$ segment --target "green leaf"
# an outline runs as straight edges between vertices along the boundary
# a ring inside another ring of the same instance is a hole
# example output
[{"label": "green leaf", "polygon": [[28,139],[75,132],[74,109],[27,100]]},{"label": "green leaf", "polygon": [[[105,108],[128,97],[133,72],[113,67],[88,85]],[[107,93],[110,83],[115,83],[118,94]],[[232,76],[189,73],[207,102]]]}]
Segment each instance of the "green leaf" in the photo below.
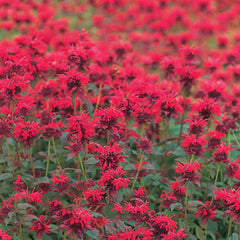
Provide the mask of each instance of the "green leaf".
[{"label": "green leaf", "polygon": [[12,179],[13,177],[11,173],[2,173],[4,174],[0,174],[0,181],[3,180],[10,178]]},{"label": "green leaf", "polygon": [[127,164],[124,168],[124,170],[136,170],[136,167],[131,163]]},{"label": "green leaf", "polygon": [[210,235],[210,237],[214,240],[216,240],[216,233],[215,235],[212,231],[208,230],[208,235]]},{"label": "green leaf", "polygon": [[93,165],[99,162],[98,160],[93,157],[91,157],[89,158],[85,161],[86,166],[87,165]]},{"label": "green leaf", "polygon": [[7,141],[10,146],[15,147],[16,147],[16,141],[12,138],[7,138]]},{"label": "green leaf", "polygon": [[204,205],[202,202],[198,201],[188,201],[188,204],[191,206],[201,206],[199,205],[204,206]]},{"label": "green leaf", "polygon": [[238,234],[234,233],[230,236],[229,240],[238,240]]},{"label": "green leaf", "polygon": [[179,146],[180,147],[178,147],[173,151],[170,153],[172,154],[179,157],[181,156],[185,156],[186,154],[183,149],[183,148]]},{"label": "green leaf", "polygon": [[67,132],[65,132],[65,134],[64,132],[60,138],[60,142],[62,146],[65,146],[66,144],[69,133]]},{"label": "green leaf", "polygon": [[15,212],[12,211],[8,213],[8,217],[7,218],[6,217],[4,221],[7,226],[12,220],[13,220],[15,216]]},{"label": "green leaf", "polygon": [[36,181],[36,184],[45,183],[49,183],[49,178],[45,176],[44,177]]},{"label": "green leaf", "polygon": [[91,238],[95,240],[98,240],[99,239],[99,235],[97,230],[95,229],[91,230],[89,230],[85,232],[86,235]]},{"label": "green leaf", "polygon": [[204,239],[204,234],[203,230],[199,227],[197,227],[196,230],[196,237],[197,235],[198,239],[202,240],[200,239]]},{"label": "green leaf", "polygon": [[40,161],[36,161],[34,164],[34,168],[37,169],[45,169],[45,168],[44,164]]},{"label": "green leaf", "polygon": [[182,207],[183,207],[181,203],[174,203],[170,205],[170,207],[171,211],[172,211],[176,209],[182,209]]},{"label": "green leaf", "polygon": [[90,116],[92,116],[94,109],[93,105],[87,98],[86,101],[85,100],[87,108]]}]

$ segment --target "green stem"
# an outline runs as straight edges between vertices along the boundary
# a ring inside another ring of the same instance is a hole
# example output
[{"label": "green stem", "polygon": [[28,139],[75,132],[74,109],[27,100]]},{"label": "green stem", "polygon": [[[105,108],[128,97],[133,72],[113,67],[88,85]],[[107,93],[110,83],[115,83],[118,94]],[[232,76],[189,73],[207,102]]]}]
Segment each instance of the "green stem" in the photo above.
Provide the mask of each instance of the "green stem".
[{"label": "green stem", "polygon": [[33,162],[31,154],[31,150],[29,147],[29,155],[31,167],[33,176],[34,182],[36,181],[36,176],[33,164]]},{"label": "green stem", "polygon": [[131,193],[134,188],[135,185],[140,172],[143,160],[143,150],[141,153],[141,156],[139,164],[136,175],[135,176],[131,189],[131,190],[128,197],[130,197]]},{"label": "green stem", "polygon": [[232,131],[233,135],[235,140],[239,147],[239,142],[236,136],[234,131]]},{"label": "green stem", "polygon": [[99,105],[101,97],[101,96],[102,87],[103,83],[100,83],[98,91],[98,96],[96,106],[95,110],[96,109],[97,109]]},{"label": "green stem", "polygon": [[192,202],[193,198],[193,192],[194,186],[192,182],[191,184],[191,190],[190,199]]},{"label": "green stem", "polygon": [[206,222],[205,229],[205,240],[207,240],[208,230],[207,224]]},{"label": "green stem", "polygon": [[238,240],[240,240],[240,225],[238,225]]},{"label": "green stem", "polygon": [[66,240],[67,238],[67,231],[64,232],[64,236],[63,240]]},{"label": "green stem", "polygon": [[[188,204],[188,194],[189,186],[189,182],[188,182],[186,187],[185,200],[185,208],[187,208]],[[185,226],[186,224],[185,229],[187,226],[188,221],[187,216],[187,209],[185,209]]]},{"label": "green stem", "polygon": [[19,230],[20,236],[20,240],[23,240],[22,225],[20,223]]},{"label": "green stem", "polygon": [[83,162],[81,157],[79,153],[78,155],[78,159],[80,164],[81,169],[85,182],[87,182],[86,174],[85,173]]},{"label": "green stem", "polygon": [[11,117],[13,121],[14,118],[14,101],[12,99],[11,104]]},{"label": "green stem", "polygon": [[75,91],[73,91],[72,94],[72,103],[74,112],[74,116],[76,116],[76,100]]},{"label": "green stem", "polygon": [[183,111],[184,111],[181,118],[180,132],[179,133],[178,145],[179,147],[181,143],[181,139],[183,128],[185,116],[185,98],[184,96],[183,103]]},{"label": "green stem", "polygon": [[168,120],[166,117],[164,123],[165,128],[164,133],[165,150],[163,151],[165,151],[164,160],[164,169],[167,170],[167,159],[168,155],[167,152],[168,154],[167,149],[167,145],[168,131]]},{"label": "green stem", "polygon": [[[216,174],[214,183],[213,187],[213,191],[216,187],[217,182],[220,169],[221,165],[219,162]],[[211,204],[213,203],[214,195],[212,195]]]},{"label": "green stem", "polygon": [[12,171],[12,173],[15,180],[14,162],[14,161],[11,154],[10,149],[7,138],[6,136],[6,142],[8,153],[8,155],[10,159],[10,163]]},{"label": "green stem", "polygon": [[107,145],[111,144],[110,143],[110,130],[107,130]]},{"label": "green stem", "polygon": [[230,234],[231,234],[232,224],[232,217],[230,216],[228,227],[228,231],[227,240],[229,240]]},{"label": "green stem", "polygon": [[47,177],[49,169],[50,158],[49,160],[50,156],[50,153],[51,143],[49,138],[48,145],[48,156],[47,163],[46,172],[45,176]]},{"label": "green stem", "polygon": [[56,157],[57,163],[61,168],[61,164],[59,160],[56,148],[56,146],[54,138],[52,136],[52,142],[54,150]]}]

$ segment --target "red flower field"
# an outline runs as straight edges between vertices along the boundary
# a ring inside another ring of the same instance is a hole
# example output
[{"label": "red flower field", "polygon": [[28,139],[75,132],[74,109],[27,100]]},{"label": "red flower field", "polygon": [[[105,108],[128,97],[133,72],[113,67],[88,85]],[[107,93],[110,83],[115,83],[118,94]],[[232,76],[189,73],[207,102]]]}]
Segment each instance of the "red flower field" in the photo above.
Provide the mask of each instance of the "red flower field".
[{"label": "red flower field", "polygon": [[226,240],[240,240],[240,42],[240,1],[235,0],[41,0],[0,0],[0,198],[0,239],[7,240],[68,240]]}]

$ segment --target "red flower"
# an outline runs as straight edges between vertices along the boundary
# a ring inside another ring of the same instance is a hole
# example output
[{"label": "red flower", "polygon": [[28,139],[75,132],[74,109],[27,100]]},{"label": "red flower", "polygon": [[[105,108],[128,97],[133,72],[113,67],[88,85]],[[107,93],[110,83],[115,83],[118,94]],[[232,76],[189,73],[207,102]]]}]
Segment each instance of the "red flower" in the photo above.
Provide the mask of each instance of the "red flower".
[{"label": "red flower", "polygon": [[179,49],[182,54],[183,52],[183,54],[185,58],[185,60],[189,61],[193,60],[196,56],[200,55],[200,52],[199,47],[191,46],[192,47],[185,45],[183,46]]},{"label": "red flower", "polygon": [[53,186],[56,185],[57,189],[57,191],[61,193],[66,191],[69,185],[68,182],[70,182],[69,178],[64,173],[64,169],[61,174],[59,173],[57,177],[54,173],[53,176],[51,179],[53,182]]},{"label": "red flower", "polygon": [[11,100],[17,97],[21,92],[22,91],[28,86],[27,83],[28,81],[26,80],[28,76],[26,76],[22,77],[18,75],[8,79],[10,78],[5,79],[5,80],[0,82],[0,86],[1,90],[3,90],[5,96],[7,96],[9,100]]},{"label": "red flower", "polygon": [[199,177],[198,173],[200,169],[200,164],[196,161],[194,162],[193,163],[191,159],[190,163],[186,163],[182,162],[183,163],[177,162],[176,171],[177,173],[181,174],[181,176],[185,182],[189,181],[199,185],[199,181],[200,175]]},{"label": "red flower", "polygon": [[192,110],[195,111],[199,112],[200,116],[204,119],[209,119],[214,113],[217,117],[218,116],[221,114],[221,106],[217,103],[216,103],[214,99],[206,97],[203,98],[194,104],[193,105]]},{"label": "red flower", "polygon": [[182,145],[185,152],[190,155],[193,154],[197,156],[200,156],[204,150],[203,147],[207,141],[201,136],[197,137],[193,135],[189,135],[185,134],[184,139]]},{"label": "red flower", "polygon": [[83,236],[83,232],[87,231],[87,230],[91,229],[91,222],[94,220],[90,213],[86,210],[80,207],[74,209],[66,220],[64,220],[62,225],[60,227],[67,230],[67,232],[69,235],[74,237],[75,234],[78,238],[82,238]]},{"label": "red flower", "polygon": [[199,206],[196,214],[196,217],[201,216],[202,220],[202,224],[207,224],[209,218],[214,219],[215,213],[213,209],[213,206],[212,206],[210,201],[206,201],[204,206]]},{"label": "red flower", "polygon": [[54,121],[52,119],[48,124],[43,126],[44,131],[43,136],[47,138],[51,138],[51,137],[55,138],[59,138],[61,135],[61,130],[59,129],[61,129],[63,125],[61,121],[60,121],[56,123],[52,122]]},{"label": "red flower", "polygon": [[227,134],[228,133],[230,129],[237,129],[236,122],[238,120],[234,119],[230,119],[232,118],[229,116],[224,115],[221,119],[221,122],[215,121],[219,124],[216,126],[216,130],[225,134]]},{"label": "red flower", "polygon": [[123,117],[122,113],[118,110],[111,107],[110,108],[100,109],[96,109],[94,115],[96,117],[100,117],[99,122],[100,120],[100,125],[103,129],[110,130],[114,130],[117,126],[118,125],[117,121],[123,118]]},{"label": "red flower", "polygon": [[128,212],[130,215],[128,218],[129,221],[136,221],[140,223],[150,223],[152,216],[151,214],[155,212],[154,211],[150,211],[148,206],[148,202],[145,202],[140,199],[135,199],[137,200],[133,200],[130,202],[126,203],[125,209],[124,210]]},{"label": "red flower", "polygon": [[85,197],[90,205],[98,205],[103,198],[104,198],[104,194],[102,190],[98,188],[95,190],[89,188],[89,189],[82,193],[82,194],[86,196]]},{"label": "red flower", "polygon": [[13,188],[17,191],[19,191],[23,190],[23,189],[25,186],[26,185],[25,182],[21,181],[21,176],[19,175],[18,174],[17,179],[15,182],[12,183],[16,186]]},{"label": "red flower", "polygon": [[31,122],[29,121],[25,122],[24,120],[20,119],[17,123],[14,129],[14,136],[19,139],[18,140],[19,142],[23,142],[24,145],[28,147],[31,145],[34,140],[39,134],[40,129],[41,129],[38,124],[35,121]]},{"label": "red flower", "polygon": [[221,142],[221,138],[225,137],[225,134],[221,132],[214,130],[207,132],[206,135],[207,136],[211,138],[208,140],[208,149],[213,149],[218,146]]},{"label": "red flower", "polygon": [[214,162],[218,163],[221,162],[225,163],[228,162],[229,158],[228,160],[228,155],[230,150],[234,150],[229,146],[232,144],[226,145],[220,144],[222,145],[217,146],[217,150],[214,152],[212,156],[214,160]]},{"label": "red flower", "polygon": [[155,239],[161,239],[170,232],[174,232],[177,226],[177,224],[172,218],[165,215],[160,215],[158,216],[154,216],[152,219],[153,232],[155,237]]},{"label": "red flower", "polygon": [[161,200],[161,207],[164,208],[169,208],[171,205],[172,204],[177,202],[177,198],[173,196],[175,194],[171,193],[168,195],[164,190],[163,194],[160,195],[160,198],[164,198]]},{"label": "red flower", "polygon": [[69,135],[73,135],[76,134],[79,140],[83,142],[84,142],[88,141],[93,134],[93,129],[92,125],[90,121],[90,118],[87,113],[86,113],[83,112],[76,116],[72,116],[68,118],[68,126],[66,130],[67,131],[69,131]]},{"label": "red flower", "polygon": [[161,115],[164,116],[168,117],[174,114],[180,113],[178,114],[183,114],[183,109],[181,104],[181,100],[176,96],[178,95],[171,90],[173,89],[166,89],[168,90],[161,91],[159,98],[156,103],[156,107],[159,106]]},{"label": "red flower", "polygon": [[146,137],[143,137],[140,139],[138,143],[138,147],[142,149],[142,151],[150,152],[150,151],[152,144],[150,140],[145,136]]},{"label": "red flower", "polygon": [[126,229],[126,232],[119,233],[115,233],[107,237],[108,240],[142,240],[151,240],[153,235],[152,231],[149,230],[144,227],[140,227],[140,226],[136,229]]},{"label": "red flower", "polygon": [[123,175],[127,172],[122,170],[122,166],[119,166],[119,167],[114,170],[115,169],[110,169],[102,173],[102,175],[99,180],[98,183],[101,186],[105,186],[110,190],[118,190],[121,188],[127,188],[130,182],[129,178],[124,178]]},{"label": "red flower", "polygon": [[67,86],[68,91],[72,90],[73,91],[79,94],[82,94],[84,86],[88,83],[89,79],[85,74],[79,72],[74,69],[73,69],[69,71],[64,75],[60,75],[59,80],[59,81],[63,81]]},{"label": "red flower", "polygon": [[147,190],[142,188],[144,187],[143,186],[139,186],[138,189],[139,190],[134,190],[133,188],[132,192],[135,194],[131,197],[141,198],[145,198],[146,196],[146,194]]},{"label": "red flower", "polygon": [[184,195],[185,197],[186,187],[182,186],[182,183],[176,179],[176,182],[171,182],[170,187],[170,188],[173,192],[173,193],[178,200],[178,201],[182,201],[181,200]]},{"label": "red flower", "polygon": [[239,162],[240,164],[240,160],[238,157],[238,159],[232,162],[230,161],[228,162],[228,166],[226,168],[226,173],[227,177],[231,178],[236,172],[239,172],[240,167]]},{"label": "red flower", "polygon": [[223,201],[224,204],[226,208],[227,208],[226,213],[231,215],[234,221],[238,224],[240,223],[240,189],[235,190],[231,189],[227,191],[224,189],[225,190],[220,190],[216,191],[217,194],[215,198],[217,200],[219,200]]},{"label": "red flower", "polygon": [[13,121],[6,119],[0,119],[0,137],[3,137],[3,135],[7,135],[5,136],[10,137],[11,135],[11,125],[13,122]]},{"label": "red flower", "polygon": [[41,215],[38,220],[33,221],[32,225],[30,229],[31,233],[32,231],[36,231],[36,236],[37,238],[41,238],[43,234],[44,233],[48,234],[49,232],[49,220],[46,219],[46,216],[42,215]]},{"label": "red flower", "polygon": [[108,168],[116,169],[118,166],[119,162],[124,162],[124,160],[121,154],[122,153],[122,149],[120,148],[118,144],[114,143],[111,147],[111,145],[102,147],[101,145],[98,145],[98,149],[97,150],[98,155],[96,157],[99,161],[98,165],[102,167],[103,170],[110,169]]},{"label": "red flower", "polygon": [[1,228],[0,231],[0,239],[5,240],[10,240],[13,238],[5,233],[8,231],[4,231],[4,233]]},{"label": "red flower", "polygon": [[189,127],[190,131],[191,134],[195,134],[200,135],[202,132],[204,127],[207,123],[205,119],[200,119],[194,118],[196,119],[188,119],[185,121],[190,123]]},{"label": "red flower", "polygon": [[168,234],[164,236],[161,240],[184,240],[185,238],[186,236],[187,238],[187,234],[183,232],[183,229],[182,228],[180,229],[176,232],[168,232]]}]

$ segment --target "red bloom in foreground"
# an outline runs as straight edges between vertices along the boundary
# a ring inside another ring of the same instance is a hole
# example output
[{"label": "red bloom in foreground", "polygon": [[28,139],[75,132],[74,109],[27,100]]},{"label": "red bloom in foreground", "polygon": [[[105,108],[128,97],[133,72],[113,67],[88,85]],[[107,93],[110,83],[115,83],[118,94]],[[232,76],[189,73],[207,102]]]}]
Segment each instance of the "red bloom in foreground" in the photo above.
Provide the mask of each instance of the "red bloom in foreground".
[{"label": "red bloom in foreground", "polygon": [[67,86],[68,91],[72,90],[73,91],[77,92],[77,93],[81,94],[83,90],[83,87],[88,83],[89,79],[85,74],[78,72],[77,71],[73,69],[73,70],[68,71],[66,75],[61,74],[59,80],[64,82]]},{"label": "red bloom in foreground", "polygon": [[189,182],[194,182],[195,184],[199,184],[199,177],[198,173],[200,169],[200,164],[196,162],[198,161],[192,162],[192,160],[191,159],[190,163],[186,163],[182,162],[183,163],[177,162],[176,171],[177,173],[181,174],[182,179],[183,177],[184,182],[191,181]]},{"label": "red bloom in foreground", "polygon": [[91,223],[93,220],[93,218],[90,213],[86,210],[80,207],[75,209],[70,213],[69,218],[66,219],[61,226],[61,228],[66,229],[68,234],[72,236],[74,236],[74,233],[77,237],[82,238],[83,236],[83,232],[88,230],[91,229]]},{"label": "red bloom in foreground", "polygon": [[187,133],[184,137],[184,139],[182,145],[183,147],[185,152],[190,155],[193,154],[197,156],[200,156],[204,150],[203,147],[206,142],[207,144],[207,142],[202,136],[198,137],[197,137],[194,135],[187,135]]},{"label": "red bloom in foreground", "polygon": [[222,144],[218,146],[216,151],[214,152],[212,156],[214,160],[214,162],[218,163],[221,162],[225,163],[228,162],[228,155],[230,150],[234,150],[231,148],[230,149],[230,145],[224,145]]},{"label": "red bloom in foreground", "polygon": [[121,166],[119,166],[116,170],[112,169],[107,170],[109,171],[103,172],[103,173],[98,182],[99,185],[100,183],[100,186],[105,186],[110,190],[118,190],[121,188],[127,188],[130,182],[129,178],[124,178],[123,176],[126,172],[127,171],[123,171]]},{"label": "red bloom in foreground", "polygon": [[160,240],[184,240],[185,238],[186,236],[187,238],[187,234],[183,232],[183,229],[182,228],[180,229],[176,232],[170,232],[165,236]]},{"label": "red bloom in foreground", "polygon": [[151,214],[155,212],[154,211],[150,211],[148,206],[148,202],[145,202],[140,199],[137,199],[131,202],[126,203],[126,205],[124,210],[127,211],[130,215],[128,218],[129,221],[135,221],[141,223],[150,223],[152,216]]},{"label": "red bloom in foreground", "polygon": [[182,186],[182,183],[180,182],[176,179],[176,182],[171,182],[170,188],[173,193],[178,200],[179,201],[181,201],[181,199],[184,195],[185,196],[186,187]]},{"label": "red bloom in foreground", "polygon": [[46,216],[42,215],[41,215],[38,220],[33,221],[32,225],[30,229],[31,233],[32,231],[36,231],[36,236],[37,238],[41,238],[43,234],[43,233],[47,233],[48,235],[49,231],[49,222],[46,218]]},{"label": "red bloom in foreground", "polygon": [[86,196],[85,197],[90,205],[98,205],[100,201],[104,198],[103,194],[104,194],[102,190],[98,188],[95,190],[89,188],[89,189],[82,193],[82,194]]},{"label": "red bloom in foreground", "polygon": [[175,232],[175,230],[177,227],[177,223],[169,217],[164,215],[160,215],[152,218],[152,222],[153,230],[155,238],[155,239],[159,240],[161,239],[170,232]]},{"label": "red bloom in foreground", "polygon": [[199,112],[199,115],[204,119],[208,119],[214,114],[216,114],[218,117],[221,113],[221,106],[217,103],[216,103],[214,99],[206,97],[202,98],[204,99],[199,100],[199,102],[195,103],[192,108],[193,111],[195,111]]},{"label": "red bloom in foreground", "polygon": [[219,200],[224,203],[223,204],[223,205],[226,209],[226,213],[231,215],[234,221],[238,224],[240,223],[240,189],[238,188],[237,190],[233,189],[229,189],[228,191],[225,189],[219,189],[215,191],[216,195],[215,200]]},{"label": "red bloom in foreground", "polygon": [[107,146],[101,147],[103,146],[99,145],[97,150],[98,154],[98,156],[96,157],[99,161],[98,165],[102,167],[103,170],[108,169],[110,168],[115,169],[118,167],[119,162],[124,162],[124,160],[121,154],[122,153],[122,149],[120,148],[118,144],[115,143],[111,146]]},{"label": "red bloom in foreground", "polygon": [[11,236],[7,235],[6,232],[8,231],[4,231],[4,233],[1,228],[0,231],[0,239],[5,240],[11,240]]},{"label": "red bloom in foreground", "polygon": [[118,126],[117,122],[118,120],[123,118],[122,112],[118,110],[111,107],[110,108],[100,109],[96,109],[95,112],[94,116],[96,117],[100,117],[100,124],[101,128],[108,130],[116,130],[114,129]]},{"label": "red bloom in foreground", "polygon": [[0,137],[3,137],[1,136],[6,135],[8,137],[12,136],[11,135],[11,125],[13,121],[5,119],[0,119]]},{"label": "red bloom in foreground", "polygon": [[76,116],[72,116],[68,118],[68,126],[66,130],[67,131],[69,131],[69,135],[71,135],[76,134],[79,140],[82,141],[87,141],[93,134],[93,128],[90,122],[90,119],[87,113],[86,113],[83,112]]},{"label": "red bloom in foreground", "polygon": [[139,227],[135,230],[136,229],[126,229],[126,232],[119,233],[115,233],[107,237],[108,240],[142,240],[151,240],[152,238],[153,233],[145,228],[143,227]]},{"label": "red bloom in foreground", "polygon": [[31,145],[35,138],[37,138],[38,135],[41,128],[39,127],[38,123],[34,122],[34,121],[32,122],[28,121],[26,122],[21,119],[17,122],[15,129],[14,127],[14,136],[19,139],[18,140],[19,142],[23,142],[23,144],[27,147],[29,147]]},{"label": "red bloom in foreground", "polygon": [[201,216],[202,220],[202,224],[207,224],[209,218],[213,219],[215,215],[215,213],[213,209],[213,206],[212,206],[210,201],[206,201],[204,206],[199,206],[196,214],[196,217]]},{"label": "red bloom in foreground", "polygon": [[149,152],[151,148],[152,144],[150,140],[145,136],[146,137],[142,137],[139,141],[137,146],[143,150],[141,151],[144,151]]},{"label": "red bloom in foreground", "polygon": [[68,177],[68,175],[67,177],[64,173],[64,169],[60,175],[60,172],[58,176],[57,176],[53,174],[53,177],[51,179],[53,182],[53,186],[55,185],[57,186],[57,190],[58,192],[62,192],[66,191],[66,190],[68,186],[68,182],[70,181]]}]

